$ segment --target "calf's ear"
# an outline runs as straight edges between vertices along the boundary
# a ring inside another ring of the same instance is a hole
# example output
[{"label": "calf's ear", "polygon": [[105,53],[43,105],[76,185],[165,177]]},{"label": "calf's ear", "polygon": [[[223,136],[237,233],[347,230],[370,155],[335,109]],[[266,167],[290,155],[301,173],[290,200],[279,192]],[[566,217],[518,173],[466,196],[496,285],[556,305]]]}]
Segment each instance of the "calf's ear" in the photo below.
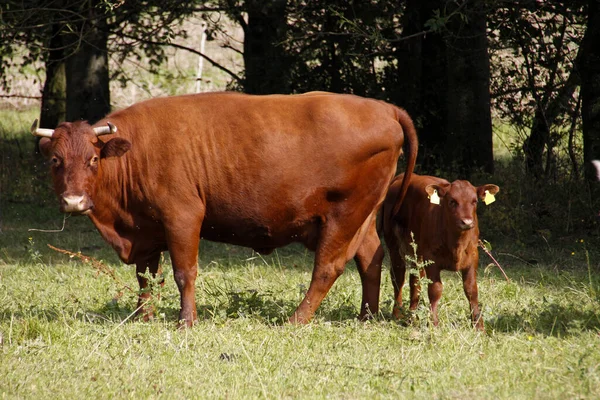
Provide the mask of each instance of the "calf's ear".
[{"label": "calf's ear", "polygon": [[497,185],[489,184],[488,184],[477,187],[477,195],[480,199],[484,200],[486,195],[486,191],[492,195],[494,195],[498,193],[500,189]]},{"label": "calf's ear", "polygon": [[430,198],[436,191],[439,197],[443,197],[446,194],[450,187],[450,183],[444,183],[442,184],[431,184],[426,186],[425,190],[427,193]]},{"label": "calf's ear", "polygon": [[131,147],[131,143],[125,139],[121,138],[113,138],[104,144],[101,151],[101,158],[114,157],[119,157],[129,151]]}]

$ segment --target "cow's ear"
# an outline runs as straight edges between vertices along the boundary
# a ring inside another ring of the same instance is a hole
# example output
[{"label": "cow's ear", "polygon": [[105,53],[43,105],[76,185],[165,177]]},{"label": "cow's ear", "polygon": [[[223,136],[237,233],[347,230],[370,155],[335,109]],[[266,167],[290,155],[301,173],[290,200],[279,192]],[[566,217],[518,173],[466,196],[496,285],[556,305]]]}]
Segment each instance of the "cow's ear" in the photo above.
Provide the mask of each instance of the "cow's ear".
[{"label": "cow's ear", "polygon": [[445,183],[441,184],[433,184],[427,185],[425,189],[429,197],[430,197],[436,192],[439,197],[442,197],[446,194],[450,187],[450,183]]},{"label": "cow's ear", "polygon": [[119,157],[129,151],[131,147],[131,143],[125,139],[121,138],[113,138],[104,144],[101,151],[101,158],[114,157]]},{"label": "cow's ear", "polygon": [[481,200],[485,200],[486,194],[486,190],[489,194],[494,195],[498,193],[500,189],[497,185],[489,184],[488,184],[477,187],[477,195]]},{"label": "cow's ear", "polygon": [[42,137],[44,138],[41,138],[38,144],[39,149],[41,153],[44,157],[49,158],[51,150],[51,139],[47,137]]}]

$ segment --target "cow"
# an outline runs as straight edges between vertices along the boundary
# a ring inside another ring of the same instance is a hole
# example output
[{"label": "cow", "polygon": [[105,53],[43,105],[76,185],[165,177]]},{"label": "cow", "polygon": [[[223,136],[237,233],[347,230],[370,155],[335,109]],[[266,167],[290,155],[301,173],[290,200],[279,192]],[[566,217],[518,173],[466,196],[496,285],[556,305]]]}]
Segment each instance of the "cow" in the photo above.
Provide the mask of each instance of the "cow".
[{"label": "cow", "polygon": [[[484,325],[480,313],[476,278],[479,258],[478,252],[479,230],[476,210],[478,198],[490,204],[499,190],[497,185],[489,184],[476,187],[466,180],[457,180],[451,183],[441,178],[430,176],[411,175],[408,188],[402,201],[398,196],[406,179],[406,175],[400,174],[392,182],[382,208],[382,227],[385,242],[389,250],[391,262],[391,275],[394,291],[394,301],[393,316],[397,319],[401,317],[402,291],[405,279],[406,265],[405,255],[413,256],[412,235],[417,246],[418,260],[434,262],[424,267],[427,278],[431,281],[428,287],[428,293],[433,324],[438,326],[438,305],[442,292],[440,270],[461,271],[464,291],[469,302],[472,322],[478,330],[484,330]],[[409,310],[414,311],[418,305],[420,293],[419,279],[411,273],[409,282],[410,290],[410,303]]]},{"label": "cow", "polygon": [[[362,284],[361,319],[378,312],[381,268],[384,253],[375,226],[376,216],[395,173],[399,155],[405,150],[407,181],[400,190],[402,197],[416,160],[417,138],[413,122],[405,110],[382,101],[355,96],[319,92],[300,95],[247,95],[230,91],[150,99],[110,114],[93,125],[80,121],[63,123],[54,129],[41,129],[35,122],[31,133],[43,137],[39,143],[41,150],[50,160],[53,185],[62,212],[88,216],[106,241],[115,249],[123,263],[135,264],[140,289],[148,287],[146,271],[156,276],[162,251],[170,251],[175,281],[180,293],[179,325],[190,326],[197,320],[194,290],[200,238],[248,247],[264,254],[296,241],[315,252],[313,272],[308,292],[288,322],[301,324],[309,322],[322,301],[350,259],[355,258]],[[141,289],[138,305],[142,318],[151,318],[151,311],[142,307],[150,295]]]}]

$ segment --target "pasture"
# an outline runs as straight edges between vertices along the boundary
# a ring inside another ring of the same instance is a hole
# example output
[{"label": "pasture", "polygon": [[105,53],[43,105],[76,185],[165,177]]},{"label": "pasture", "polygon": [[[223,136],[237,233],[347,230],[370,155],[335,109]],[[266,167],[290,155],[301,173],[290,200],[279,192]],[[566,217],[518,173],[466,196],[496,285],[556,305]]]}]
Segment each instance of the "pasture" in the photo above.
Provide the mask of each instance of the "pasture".
[{"label": "pasture", "polygon": [[[391,319],[392,293],[387,256],[384,266],[380,314],[366,323],[356,321],[360,303],[360,279],[353,263],[349,263],[317,312],[315,320],[306,326],[292,326],[284,323],[300,302],[310,280],[313,255],[298,246],[290,246],[263,257],[248,249],[202,241],[196,299],[199,321],[191,330],[174,329],[180,302],[167,254],[162,261],[166,283],[155,303],[157,317],[151,322],[131,321],[138,300],[134,267],[123,265],[86,217],[67,218],[64,222],[51,189],[46,163],[33,157],[33,139],[25,132],[36,113],[2,114],[1,121],[25,128],[17,133],[1,125],[0,138],[0,397],[7,398],[429,398],[591,399],[600,397],[600,253],[596,252],[597,228],[594,222],[582,221],[578,214],[593,214],[593,204],[577,208],[578,198],[569,203],[569,214],[556,216],[552,205],[534,203],[554,225],[529,232],[523,227],[533,210],[515,205],[533,203],[545,193],[530,193],[512,177],[503,182],[490,178],[502,188],[496,204],[480,211],[481,235],[493,243],[493,252],[511,279],[508,283],[482,251],[478,282],[486,333],[478,333],[470,326],[468,308],[459,275],[443,273],[444,290],[439,311],[440,327],[431,327],[425,310],[418,311],[411,325]],[[47,244],[100,260],[105,269],[50,249]],[[563,197],[574,195],[565,189],[553,198],[564,207]],[[57,232],[33,231],[29,229],[61,230]],[[556,225],[569,232],[556,233]]]}]

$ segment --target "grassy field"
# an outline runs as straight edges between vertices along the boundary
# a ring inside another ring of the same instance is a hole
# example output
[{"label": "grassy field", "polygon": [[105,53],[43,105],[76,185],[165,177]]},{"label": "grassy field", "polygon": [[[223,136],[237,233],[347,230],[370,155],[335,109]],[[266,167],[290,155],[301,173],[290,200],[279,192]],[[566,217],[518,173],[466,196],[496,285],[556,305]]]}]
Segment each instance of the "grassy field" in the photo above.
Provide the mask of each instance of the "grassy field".
[{"label": "grassy field", "polygon": [[[293,245],[264,257],[243,248],[207,242],[201,244],[200,272],[196,283],[199,320],[194,328],[181,331],[174,329],[180,303],[167,254],[164,260],[166,284],[157,303],[157,318],[147,323],[130,320],[137,297],[134,267],[122,265],[86,217],[68,218],[61,232],[29,231],[33,229],[60,229],[63,223],[43,162],[33,161],[32,138],[4,133],[0,124],[0,315],[0,398],[323,398],[592,399],[600,397],[600,299],[599,256],[592,238],[574,235],[542,245],[515,244],[509,232],[493,240],[495,254],[511,279],[508,283],[486,255],[481,253],[479,288],[487,332],[478,334],[469,325],[467,305],[459,275],[445,273],[439,327],[431,328],[427,318],[417,318],[409,325],[391,320],[391,286],[386,259],[382,284],[381,313],[366,324],[355,320],[360,304],[360,279],[352,262],[321,305],[314,322],[306,326],[291,326],[284,323],[298,305],[311,277],[312,253]],[[51,250],[47,244],[94,257],[116,274],[113,278],[92,265]],[[491,222],[485,213],[480,217],[483,228]]]}]

